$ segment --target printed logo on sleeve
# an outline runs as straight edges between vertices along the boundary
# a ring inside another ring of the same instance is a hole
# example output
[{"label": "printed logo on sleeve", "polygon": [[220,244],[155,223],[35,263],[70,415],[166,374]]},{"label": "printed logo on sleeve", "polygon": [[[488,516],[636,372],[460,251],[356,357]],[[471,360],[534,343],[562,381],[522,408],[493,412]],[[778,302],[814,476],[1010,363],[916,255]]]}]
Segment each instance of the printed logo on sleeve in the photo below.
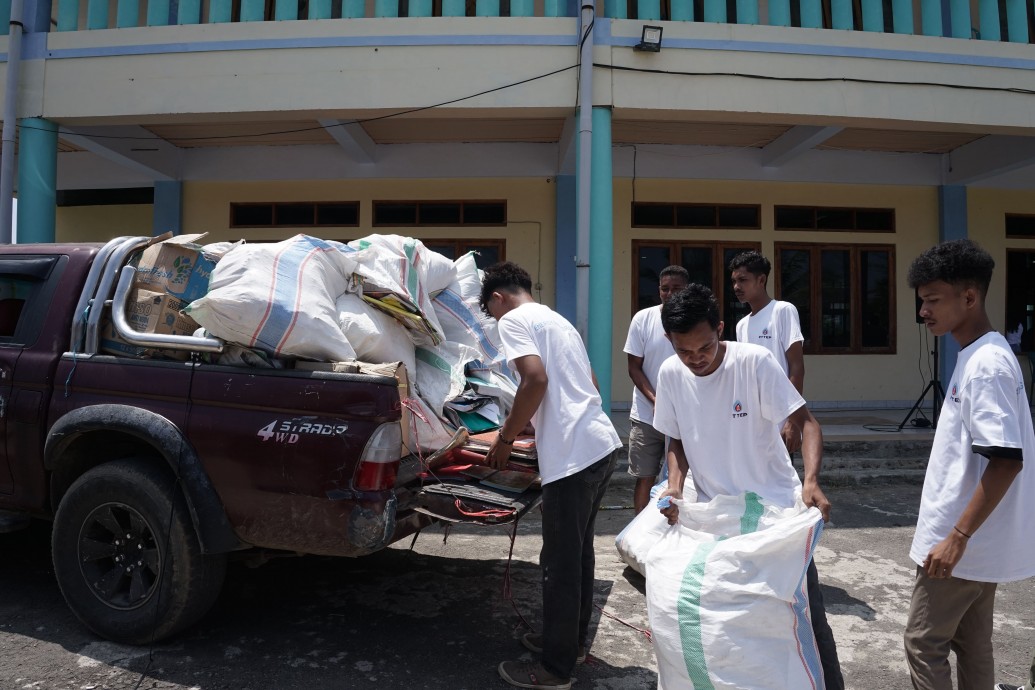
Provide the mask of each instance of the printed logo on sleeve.
[{"label": "printed logo on sleeve", "polygon": [[733,418],[742,418],[747,416],[747,413],[743,411],[743,406],[738,399],[733,406],[734,411],[732,415]]},{"label": "printed logo on sleeve", "polygon": [[960,397],[958,397],[958,389],[956,384],[953,383],[949,398],[956,403],[960,403],[961,401]]}]

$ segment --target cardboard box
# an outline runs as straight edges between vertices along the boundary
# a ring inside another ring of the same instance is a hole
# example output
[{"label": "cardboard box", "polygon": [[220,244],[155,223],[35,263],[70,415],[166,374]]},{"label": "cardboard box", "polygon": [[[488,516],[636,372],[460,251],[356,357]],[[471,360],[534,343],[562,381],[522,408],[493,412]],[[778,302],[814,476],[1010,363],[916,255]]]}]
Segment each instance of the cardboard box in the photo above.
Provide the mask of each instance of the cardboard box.
[{"label": "cardboard box", "polygon": [[175,236],[147,246],[142,252],[137,262],[135,286],[156,292],[165,292],[189,303],[204,296],[207,292],[211,273],[215,266],[215,261],[205,258],[194,243],[206,235],[200,234]]},{"label": "cardboard box", "polygon": [[[138,332],[175,335],[193,335],[199,326],[192,318],[179,313],[187,304],[184,300],[165,293],[137,289],[131,293],[127,302],[127,320],[132,328]],[[114,330],[113,324],[109,321],[104,323],[100,336],[100,350],[113,354],[141,358],[150,357],[158,355],[175,359],[184,360],[191,354],[186,350],[157,350],[131,344],[120,338]]]}]

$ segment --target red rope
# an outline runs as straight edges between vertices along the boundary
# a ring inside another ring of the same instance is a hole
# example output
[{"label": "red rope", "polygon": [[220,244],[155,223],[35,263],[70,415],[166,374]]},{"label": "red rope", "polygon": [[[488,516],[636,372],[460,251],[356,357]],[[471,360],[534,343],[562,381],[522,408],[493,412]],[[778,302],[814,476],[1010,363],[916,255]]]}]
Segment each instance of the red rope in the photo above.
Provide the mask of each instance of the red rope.
[{"label": "red rope", "polygon": [[599,610],[601,614],[644,635],[647,639],[647,640],[652,642],[652,633],[650,630],[637,627],[605,611],[601,606],[594,604],[595,607]]},{"label": "red rope", "polygon": [[470,517],[485,517],[504,518],[512,516],[517,511],[514,509],[490,509],[479,511],[468,510],[461,499],[455,498],[455,505],[458,511],[463,515]]}]

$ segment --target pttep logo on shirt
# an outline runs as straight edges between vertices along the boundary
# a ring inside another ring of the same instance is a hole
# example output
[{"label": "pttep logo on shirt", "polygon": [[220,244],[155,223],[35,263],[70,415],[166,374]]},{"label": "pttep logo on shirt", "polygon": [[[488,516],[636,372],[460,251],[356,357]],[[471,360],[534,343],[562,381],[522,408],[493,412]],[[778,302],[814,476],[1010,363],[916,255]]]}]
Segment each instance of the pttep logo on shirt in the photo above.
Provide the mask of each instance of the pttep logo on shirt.
[{"label": "pttep logo on shirt", "polygon": [[743,408],[739,400],[734,403],[733,409],[734,411],[732,415],[733,418],[742,418],[747,416],[747,413],[743,411]]},{"label": "pttep logo on shirt", "polygon": [[960,403],[961,401],[960,397],[958,397],[958,389],[956,384],[953,384],[949,398],[956,403]]},{"label": "pttep logo on shirt", "polygon": [[772,337],[769,333],[768,329],[766,328],[764,329],[763,329],[762,333],[758,335],[758,339],[772,339]]}]

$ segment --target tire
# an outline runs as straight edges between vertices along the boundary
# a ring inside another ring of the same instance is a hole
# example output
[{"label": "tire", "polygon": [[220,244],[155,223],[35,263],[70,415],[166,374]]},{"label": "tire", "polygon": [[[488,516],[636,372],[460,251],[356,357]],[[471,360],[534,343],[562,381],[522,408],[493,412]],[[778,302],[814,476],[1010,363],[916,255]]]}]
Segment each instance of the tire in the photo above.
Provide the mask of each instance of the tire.
[{"label": "tire", "polygon": [[186,502],[169,471],[159,459],[135,458],[110,462],[93,468],[74,482],[62,499],[55,516],[52,540],[52,555],[56,577],[65,600],[77,617],[95,633],[112,641],[129,644],[146,644],[170,637],[203,618],[218,597],[225,574],[226,556],[201,554]]}]

